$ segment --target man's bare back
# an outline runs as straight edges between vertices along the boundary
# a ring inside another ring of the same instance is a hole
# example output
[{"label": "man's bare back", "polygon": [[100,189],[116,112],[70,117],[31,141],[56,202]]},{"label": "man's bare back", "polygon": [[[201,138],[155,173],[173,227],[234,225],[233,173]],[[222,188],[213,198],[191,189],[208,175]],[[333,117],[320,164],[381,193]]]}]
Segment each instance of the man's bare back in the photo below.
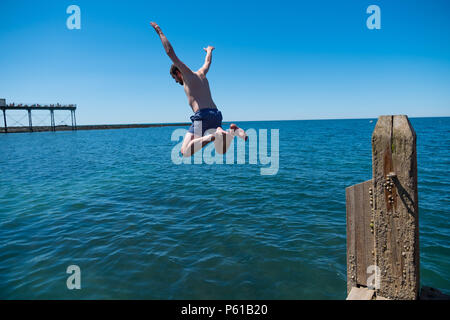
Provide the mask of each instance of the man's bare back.
[{"label": "man's bare back", "polygon": [[194,112],[196,112],[202,109],[218,109],[214,102],[211,95],[209,83],[207,79],[205,74],[200,70],[196,72],[191,71],[182,73],[184,90],[188,99],[188,102]]}]

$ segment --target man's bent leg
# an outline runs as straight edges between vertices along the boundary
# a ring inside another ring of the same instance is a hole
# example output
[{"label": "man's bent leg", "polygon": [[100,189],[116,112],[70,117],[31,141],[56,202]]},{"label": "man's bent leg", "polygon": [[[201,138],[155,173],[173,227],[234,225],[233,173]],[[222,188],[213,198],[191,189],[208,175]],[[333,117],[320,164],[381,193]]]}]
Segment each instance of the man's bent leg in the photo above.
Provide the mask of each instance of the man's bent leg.
[{"label": "man's bent leg", "polygon": [[181,149],[181,153],[182,153],[184,157],[189,157],[191,156],[199,150],[201,149],[209,143],[215,140],[215,136],[211,134],[203,136],[203,137],[192,134],[193,133],[188,132],[185,136]]}]

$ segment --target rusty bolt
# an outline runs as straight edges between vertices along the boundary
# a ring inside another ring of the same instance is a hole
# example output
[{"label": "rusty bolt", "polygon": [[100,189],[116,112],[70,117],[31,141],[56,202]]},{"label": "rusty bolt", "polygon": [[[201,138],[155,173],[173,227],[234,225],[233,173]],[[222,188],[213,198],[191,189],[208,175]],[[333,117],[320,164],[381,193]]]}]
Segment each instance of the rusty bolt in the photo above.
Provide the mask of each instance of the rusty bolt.
[{"label": "rusty bolt", "polygon": [[392,178],[396,177],[396,173],[395,172],[391,172],[387,174],[387,177]]}]

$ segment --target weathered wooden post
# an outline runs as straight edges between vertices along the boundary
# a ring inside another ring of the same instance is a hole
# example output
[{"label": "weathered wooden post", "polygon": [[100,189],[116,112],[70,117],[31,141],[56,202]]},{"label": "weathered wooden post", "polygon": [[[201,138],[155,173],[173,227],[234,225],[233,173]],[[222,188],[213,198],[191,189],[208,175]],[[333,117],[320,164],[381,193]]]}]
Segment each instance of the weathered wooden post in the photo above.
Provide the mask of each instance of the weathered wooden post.
[{"label": "weathered wooden post", "polygon": [[[367,271],[370,266],[375,265],[374,250],[373,219],[372,204],[373,206],[372,181],[371,180],[346,188],[347,222],[347,292],[349,295],[352,288],[361,287],[367,287],[368,277]],[[373,295],[374,291],[367,293]],[[372,297],[366,297],[369,299]]]},{"label": "weathered wooden post", "polygon": [[375,253],[376,263],[380,270],[380,287],[376,293],[385,297],[395,299],[417,299],[419,294],[419,231],[418,208],[417,169],[416,135],[407,117],[403,116],[382,116],[379,120],[372,136],[373,176],[375,199],[375,216],[374,223]]},{"label": "weathered wooden post", "polygon": [[[372,180],[347,188],[346,192],[347,210],[347,259],[348,287],[349,299],[356,298],[363,298],[370,299],[374,296],[380,298],[413,300],[418,298],[420,285],[419,278],[419,236],[418,213],[416,135],[407,117],[408,116],[383,116],[379,118],[372,136],[372,157],[373,175]],[[371,286],[368,280],[373,272],[376,276],[375,285],[369,290],[362,289]]]}]

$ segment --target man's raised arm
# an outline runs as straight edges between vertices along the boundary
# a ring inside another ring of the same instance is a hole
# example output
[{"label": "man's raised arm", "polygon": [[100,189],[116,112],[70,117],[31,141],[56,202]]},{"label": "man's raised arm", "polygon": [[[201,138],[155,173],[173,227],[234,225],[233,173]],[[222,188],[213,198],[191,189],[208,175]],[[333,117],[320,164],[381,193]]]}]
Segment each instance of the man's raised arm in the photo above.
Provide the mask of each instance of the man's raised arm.
[{"label": "man's raised arm", "polygon": [[171,44],[170,43],[163,33],[161,29],[155,22],[151,22],[151,25],[155,30],[159,36],[166,52],[169,57],[173,62],[180,70],[183,73],[188,72],[192,72],[176,55]]},{"label": "man's raised arm", "polygon": [[206,48],[203,49],[207,52],[205,59],[204,65],[199,69],[199,73],[206,75],[209,70],[210,64],[211,66],[212,56],[212,52],[215,48],[211,46],[209,46]]}]

